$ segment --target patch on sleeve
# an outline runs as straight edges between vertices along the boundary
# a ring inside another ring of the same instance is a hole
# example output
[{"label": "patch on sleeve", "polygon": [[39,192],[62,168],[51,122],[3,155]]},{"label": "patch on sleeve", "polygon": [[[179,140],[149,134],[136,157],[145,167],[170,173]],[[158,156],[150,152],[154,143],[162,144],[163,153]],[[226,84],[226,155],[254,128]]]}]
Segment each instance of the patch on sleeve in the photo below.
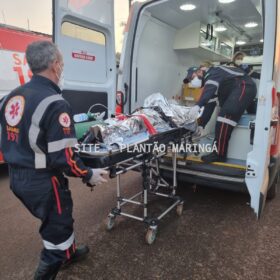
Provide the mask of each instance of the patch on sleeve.
[{"label": "patch on sleeve", "polygon": [[22,118],[24,110],[25,104],[25,100],[23,96],[13,96],[8,102],[5,108],[5,117],[8,125],[12,127],[14,127],[18,125]]},{"label": "patch on sleeve", "polygon": [[63,127],[68,128],[70,127],[71,123],[71,119],[68,113],[64,113],[60,114],[59,118],[59,122]]}]

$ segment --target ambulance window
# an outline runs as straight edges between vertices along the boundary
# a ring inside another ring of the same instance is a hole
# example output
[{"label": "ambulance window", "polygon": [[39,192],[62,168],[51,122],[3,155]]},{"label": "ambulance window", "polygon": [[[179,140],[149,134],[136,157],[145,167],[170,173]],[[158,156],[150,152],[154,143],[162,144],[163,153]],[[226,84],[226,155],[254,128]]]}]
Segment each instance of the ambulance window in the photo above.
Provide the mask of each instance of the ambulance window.
[{"label": "ambulance window", "polygon": [[64,22],[63,21],[61,30],[62,34],[71,37],[81,40],[101,45],[105,46],[106,42],[106,39],[104,34],[98,31],[81,26],[68,22]]}]

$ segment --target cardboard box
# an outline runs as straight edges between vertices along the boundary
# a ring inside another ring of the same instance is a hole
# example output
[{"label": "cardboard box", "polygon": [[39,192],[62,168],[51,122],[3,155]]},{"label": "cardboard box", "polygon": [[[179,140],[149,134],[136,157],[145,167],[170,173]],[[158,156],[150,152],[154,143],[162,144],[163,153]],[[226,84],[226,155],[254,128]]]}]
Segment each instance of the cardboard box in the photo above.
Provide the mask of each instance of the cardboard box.
[{"label": "cardboard box", "polygon": [[192,88],[185,84],[183,86],[182,95],[182,99],[185,101],[192,101],[197,102],[200,98],[202,92],[202,88]]}]

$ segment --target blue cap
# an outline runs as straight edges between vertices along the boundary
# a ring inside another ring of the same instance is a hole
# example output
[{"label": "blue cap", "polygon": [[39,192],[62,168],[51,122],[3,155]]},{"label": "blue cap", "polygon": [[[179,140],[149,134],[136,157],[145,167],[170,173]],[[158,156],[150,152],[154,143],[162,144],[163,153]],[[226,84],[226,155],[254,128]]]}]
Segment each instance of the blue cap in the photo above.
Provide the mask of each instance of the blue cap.
[{"label": "blue cap", "polygon": [[199,67],[190,67],[187,72],[187,76],[186,76],[185,80],[188,80],[190,82],[192,79],[193,74],[198,70],[199,70]]}]

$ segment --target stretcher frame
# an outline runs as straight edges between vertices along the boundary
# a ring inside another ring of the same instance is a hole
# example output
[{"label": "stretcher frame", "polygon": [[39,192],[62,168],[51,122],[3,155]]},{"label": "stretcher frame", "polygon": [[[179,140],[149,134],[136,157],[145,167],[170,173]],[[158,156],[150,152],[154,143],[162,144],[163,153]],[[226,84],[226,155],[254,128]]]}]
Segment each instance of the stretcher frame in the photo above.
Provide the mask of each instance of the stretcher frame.
[{"label": "stretcher frame", "polygon": [[[156,237],[159,221],[177,206],[177,211],[178,215],[182,215],[183,206],[184,202],[181,197],[176,195],[177,183],[176,172],[177,158],[177,154],[173,152],[173,184],[171,185],[160,176],[159,165],[159,159],[167,154],[165,153],[164,153],[151,156],[143,154],[135,158],[132,158],[123,162],[118,166],[115,174],[117,179],[116,190],[117,188],[117,203],[116,207],[112,209],[108,216],[107,223],[107,229],[110,230],[114,227],[116,216],[122,216],[143,222],[148,226],[148,228],[145,239],[148,244],[152,244]],[[134,170],[140,167],[142,172],[142,190],[130,197],[126,198],[121,195],[121,176],[129,171]],[[172,200],[172,204],[156,217],[149,216],[148,209],[148,200],[150,195],[164,197]],[[138,205],[138,206],[143,208],[143,216],[137,216],[129,213],[123,210],[123,206],[128,204]],[[163,188],[168,189],[169,193],[163,192],[160,190]],[[122,167],[125,163],[126,167]]]}]

